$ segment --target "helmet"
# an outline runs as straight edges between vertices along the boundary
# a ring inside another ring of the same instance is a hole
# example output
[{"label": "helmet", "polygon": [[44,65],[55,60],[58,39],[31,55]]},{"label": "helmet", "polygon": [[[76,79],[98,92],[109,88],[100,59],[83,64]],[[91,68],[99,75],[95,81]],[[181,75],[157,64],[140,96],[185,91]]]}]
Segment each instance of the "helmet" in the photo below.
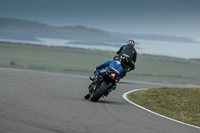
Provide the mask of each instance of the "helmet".
[{"label": "helmet", "polygon": [[135,46],[135,42],[133,40],[129,40],[127,43],[127,45],[130,45]]}]

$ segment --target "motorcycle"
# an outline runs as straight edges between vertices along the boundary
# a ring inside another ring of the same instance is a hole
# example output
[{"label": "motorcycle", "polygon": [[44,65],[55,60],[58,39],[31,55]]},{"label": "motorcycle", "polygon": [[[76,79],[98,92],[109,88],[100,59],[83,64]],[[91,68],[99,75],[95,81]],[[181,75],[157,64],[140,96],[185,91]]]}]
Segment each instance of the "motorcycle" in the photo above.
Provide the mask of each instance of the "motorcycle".
[{"label": "motorcycle", "polygon": [[[114,82],[118,82],[118,80],[116,80],[116,73],[111,71],[112,72],[105,72],[105,74],[103,75],[99,75],[98,79],[90,84],[88,88],[88,92],[86,93],[84,97],[85,99],[89,99],[93,102],[97,102],[100,98],[108,95],[110,88],[112,88],[112,86]],[[91,77],[90,80],[93,80]]]}]

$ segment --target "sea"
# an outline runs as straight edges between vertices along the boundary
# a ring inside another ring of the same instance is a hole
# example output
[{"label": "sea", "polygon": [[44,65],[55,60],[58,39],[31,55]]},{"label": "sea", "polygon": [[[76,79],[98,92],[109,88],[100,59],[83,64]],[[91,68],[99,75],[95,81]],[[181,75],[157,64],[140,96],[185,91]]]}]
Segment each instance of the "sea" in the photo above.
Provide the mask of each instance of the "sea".
[{"label": "sea", "polygon": [[[178,58],[191,59],[200,59],[200,42],[198,43],[185,43],[177,42],[163,41],[143,40],[139,40],[135,39],[136,44],[135,47],[139,55],[140,54],[145,54],[156,55],[174,57]],[[117,51],[122,45],[126,45],[126,42],[122,43],[116,43],[104,42],[94,43],[86,42],[84,43],[79,41],[73,40],[62,39],[42,38],[37,38],[38,41],[32,41],[16,40],[0,39],[0,41],[11,42],[27,43],[36,45],[55,46],[70,47],[74,48],[93,49],[107,51]]]}]

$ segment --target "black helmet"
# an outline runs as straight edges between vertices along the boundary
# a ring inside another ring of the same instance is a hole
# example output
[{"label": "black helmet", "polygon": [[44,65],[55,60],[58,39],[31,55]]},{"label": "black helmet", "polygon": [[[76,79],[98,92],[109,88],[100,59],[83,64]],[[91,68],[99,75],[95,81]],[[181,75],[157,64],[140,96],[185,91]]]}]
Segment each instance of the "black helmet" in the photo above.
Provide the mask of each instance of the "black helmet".
[{"label": "black helmet", "polygon": [[127,45],[135,46],[135,42],[133,40],[129,40],[127,43]]}]

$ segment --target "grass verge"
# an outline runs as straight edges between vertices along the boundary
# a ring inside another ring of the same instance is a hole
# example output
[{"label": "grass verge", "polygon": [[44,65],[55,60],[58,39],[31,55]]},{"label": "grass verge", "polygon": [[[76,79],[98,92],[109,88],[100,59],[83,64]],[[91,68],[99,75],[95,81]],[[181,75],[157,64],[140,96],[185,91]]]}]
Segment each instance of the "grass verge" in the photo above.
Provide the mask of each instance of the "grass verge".
[{"label": "grass verge", "polygon": [[190,124],[200,127],[200,88],[172,88],[164,87],[162,88],[153,88],[145,90],[142,90],[134,92],[129,95],[129,99],[133,101],[135,103],[155,112],[174,119]]},{"label": "grass verge", "polygon": [[[89,76],[93,75],[94,68],[98,65],[108,60],[111,60],[115,53],[115,52],[96,50],[84,49],[64,47],[51,47],[40,45],[35,45],[19,43],[0,42],[0,67],[4,67],[22,69],[34,70],[51,72],[71,74],[84,75]],[[193,60],[189,60],[169,57],[138,54],[136,65],[136,69],[128,73],[125,79],[145,81],[156,82],[160,83],[181,84],[200,85],[200,59]]]}]

